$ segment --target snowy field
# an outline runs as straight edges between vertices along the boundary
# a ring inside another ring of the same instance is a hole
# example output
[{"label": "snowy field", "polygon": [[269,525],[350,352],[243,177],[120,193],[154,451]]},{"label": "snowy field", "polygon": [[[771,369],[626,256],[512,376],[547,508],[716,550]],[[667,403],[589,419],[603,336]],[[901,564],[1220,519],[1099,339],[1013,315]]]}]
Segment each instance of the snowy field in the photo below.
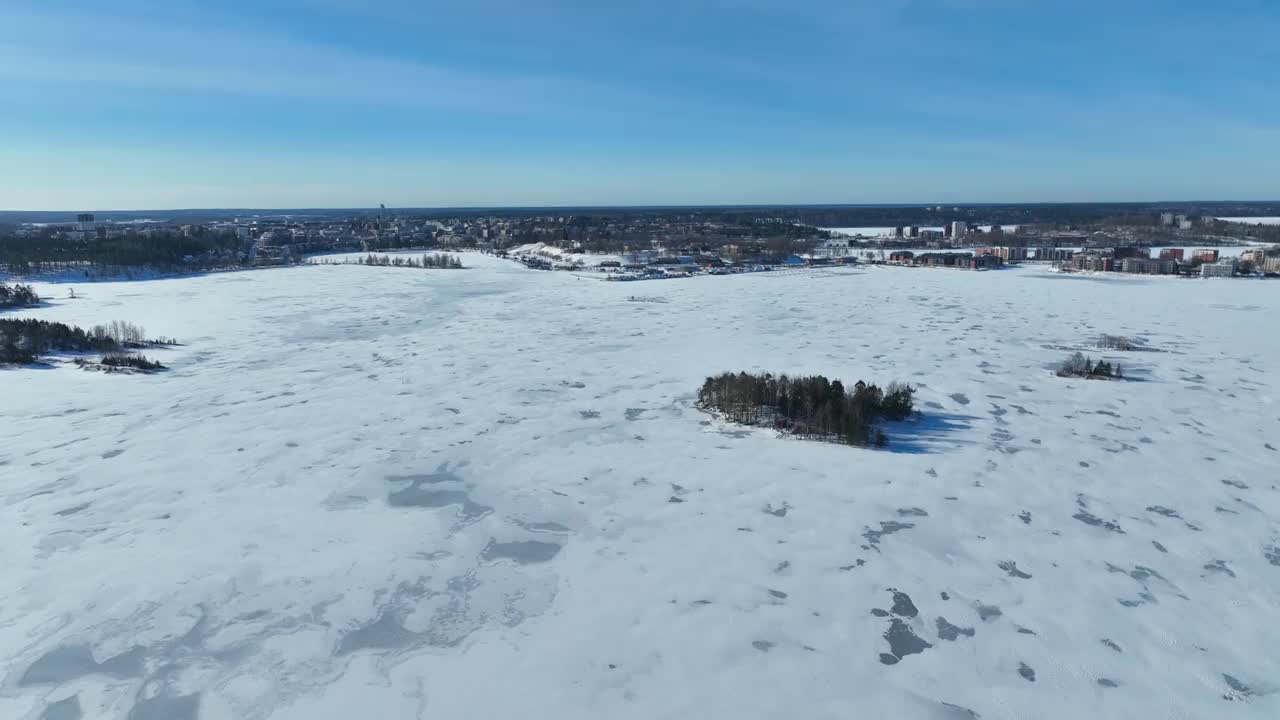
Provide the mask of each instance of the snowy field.
[{"label": "snowy field", "polygon": [[[1065,276],[1030,267],[983,273],[878,268],[692,278],[644,287],[665,302],[629,302],[636,288],[469,254],[463,271],[316,265],[188,278],[74,286],[38,285],[50,306],[11,314],[87,325],[121,318],[186,344],[150,353],[173,368],[160,376],[103,375],[71,368],[0,370],[0,718],[174,720],[405,718],[1272,718],[1280,716],[1280,335],[1280,284],[1263,281],[1171,281],[1161,278]],[[888,426],[891,448],[881,451],[791,440],[716,423],[691,404],[706,375],[736,368],[916,383],[922,419]],[[1123,383],[1055,378],[1050,367],[1103,332],[1140,336],[1159,352],[1106,353],[1134,379]]]},{"label": "snowy field", "polygon": [[[1238,258],[1243,252],[1261,247],[1270,247],[1266,244],[1257,244],[1253,245],[1225,246],[1188,245],[1176,246],[1153,246],[1146,249],[1151,257],[1158,258],[1161,251],[1168,249],[1183,249],[1185,257],[1190,258],[1195,251],[1203,249],[1217,250],[1220,258]],[[923,247],[909,247],[883,251],[878,249],[872,250],[877,256],[882,252],[887,256],[889,252],[905,250],[918,254],[923,253],[957,253],[971,255],[975,251],[971,248],[956,249],[946,248],[942,249]],[[1077,246],[1059,248],[1075,252],[1082,252],[1085,248]],[[870,248],[862,248],[859,252],[870,250]],[[1031,250],[1034,259],[1034,245]]]},{"label": "snowy field", "polygon": [[871,226],[863,227],[837,227],[819,228],[819,229],[838,234],[855,237],[859,236],[866,237],[880,237],[890,235],[894,229],[893,227]]},{"label": "snowy field", "polygon": [[1262,225],[1280,225],[1280,217],[1219,217],[1215,219],[1222,221]]},{"label": "snowy field", "polygon": [[620,254],[594,253],[572,253],[555,246],[542,243],[531,243],[510,248],[509,253],[513,256],[534,256],[554,262],[565,263],[576,263],[590,267],[597,267],[604,262],[622,262],[624,257]]}]

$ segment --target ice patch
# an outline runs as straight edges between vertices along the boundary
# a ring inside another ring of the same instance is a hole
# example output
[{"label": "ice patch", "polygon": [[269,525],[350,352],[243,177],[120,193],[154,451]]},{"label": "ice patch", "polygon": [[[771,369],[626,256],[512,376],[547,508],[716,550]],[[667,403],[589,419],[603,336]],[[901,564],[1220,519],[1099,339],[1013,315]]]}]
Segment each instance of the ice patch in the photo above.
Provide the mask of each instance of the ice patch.
[{"label": "ice patch", "polygon": [[937,635],[939,639],[947,641],[956,641],[960,636],[973,637],[976,631],[971,627],[966,628],[957,626],[949,622],[943,617],[939,616],[936,620],[936,625]]},{"label": "ice patch", "polygon": [[481,559],[487,562],[502,559],[509,559],[521,564],[545,563],[554,558],[560,551],[562,546],[558,544],[539,541],[526,541],[498,542],[491,540],[481,553]]},{"label": "ice patch", "polygon": [[880,662],[887,665],[896,664],[908,655],[923,653],[926,649],[931,648],[932,644],[916,636],[904,621],[894,618],[891,622],[890,628],[884,633],[884,639],[888,642],[890,649],[889,653],[880,653]]},{"label": "ice patch", "polygon": [[95,661],[90,647],[86,645],[67,645],[57,647],[47,652],[30,665],[19,681],[19,685],[57,684],[96,674],[104,674],[120,678],[139,677],[142,671],[142,663],[145,652],[143,647],[136,647],[124,653],[108,658],[100,663]]}]

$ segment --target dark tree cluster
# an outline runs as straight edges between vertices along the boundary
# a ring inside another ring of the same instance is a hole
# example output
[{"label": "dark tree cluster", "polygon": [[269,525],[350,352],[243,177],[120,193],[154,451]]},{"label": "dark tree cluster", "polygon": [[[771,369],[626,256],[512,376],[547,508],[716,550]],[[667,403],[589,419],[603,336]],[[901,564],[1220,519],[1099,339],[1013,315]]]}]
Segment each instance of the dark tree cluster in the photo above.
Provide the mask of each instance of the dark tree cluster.
[{"label": "dark tree cluster", "polygon": [[0,283],[0,308],[29,307],[38,304],[39,297],[31,286],[19,284],[12,286]]},{"label": "dark tree cluster", "polygon": [[1061,377],[1081,377],[1089,379],[1123,379],[1123,372],[1119,362],[1115,366],[1108,362],[1100,360],[1095,364],[1091,358],[1084,356],[1081,352],[1076,352],[1070,357],[1063,361],[1056,374]]},{"label": "dark tree cluster", "polygon": [[0,363],[33,363],[39,356],[52,351],[75,352],[104,352],[116,350],[120,347],[116,340],[106,335],[96,336],[91,332],[75,326],[34,319],[0,319]]},{"label": "dark tree cluster", "polygon": [[103,356],[99,364],[108,369],[119,369],[130,368],[150,372],[165,369],[164,365],[139,354],[125,353],[110,353]]},{"label": "dark tree cluster", "polygon": [[49,231],[25,237],[11,236],[0,239],[0,267],[19,274],[42,270],[82,267],[86,265],[100,267],[148,266],[166,269],[180,267],[186,269],[236,266],[243,262],[249,243],[239,238],[232,232],[195,226],[188,235],[174,229],[131,230],[119,237],[92,237],[81,240],[71,240]]},{"label": "dark tree cluster", "polygon": [[80,327],[34,319],[0,319],[0,363],[31,364],[43,355],[52,352],[87,352],[118,353],[126,349],[172,344],[177,344],[172,339],[160,340],[146,340],[140,327],[129,323],[115,322],[108,325],[98,325],[87,331]]},{"label": "dark tree cluster", "polygon": [[906,384],[893,382],[883,391],[878,386],[858,381],[850,391],[838,380],[829,380],[823,376],[789,377],[785,375],[756,375],[740,372],[708,377],[698,393],[698,404],[704,409],[719,412],[729,421],[749,425],[767,425],[797,435],[860,446],[873,445],[881,448],[888,443],[888,438],[878,426],[882,420],[904,420],[912,414],[914,389]]}]

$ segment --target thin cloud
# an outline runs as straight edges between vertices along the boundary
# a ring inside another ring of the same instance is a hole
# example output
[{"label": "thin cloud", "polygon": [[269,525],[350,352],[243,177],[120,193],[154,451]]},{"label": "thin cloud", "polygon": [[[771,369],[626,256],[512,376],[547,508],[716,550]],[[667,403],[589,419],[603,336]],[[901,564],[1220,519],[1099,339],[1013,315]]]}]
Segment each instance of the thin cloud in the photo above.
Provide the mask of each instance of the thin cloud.
[{"label": "thin cloud", "polygon": [[[589,81],[563,74],[509,71],[496,72],[409,60],[296,39],[280,33],[250,32],[149,23],[123,22],[107,17],[0,11],[0,24],[23,32],[0,33],[0,77],[110,87],[203,92],[277,99],[345,101],[396,107],[416,107],[507,115],[571,115],[588,109],[592,114],[618,117],[689,109],[685,103],[666,96]],[[128,38],[128,42],[101,42],[101,38]]]}]

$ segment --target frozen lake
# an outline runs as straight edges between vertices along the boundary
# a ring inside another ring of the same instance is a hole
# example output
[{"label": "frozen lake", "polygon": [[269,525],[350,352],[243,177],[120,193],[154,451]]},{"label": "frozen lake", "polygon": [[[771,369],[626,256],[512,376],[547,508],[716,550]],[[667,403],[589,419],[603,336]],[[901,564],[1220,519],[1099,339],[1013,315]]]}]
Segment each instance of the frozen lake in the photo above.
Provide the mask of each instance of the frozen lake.
[{"label": "frozen lake", "polygon": [[1218,220],[1250,224],[1267,225],[1280,225],[1280,217],[1219,217]]},{"label": "frozen lake", "polygon": [[[102,375],[72,368],[0,370],[0,564],[0,717],[204,720],[352,718],[975,718],[1277,717],[1280,713],[1280,492],[1280,336],[1267,330],[1280,310],[1280,283],[1057,275],[1032,267],[977,273],[875,267],[692,278],[645,285],[664,302],[630,302],[638,288],[468,254],[462,272],[322,265],[127,283],[60,285],[38,284],[51,306],[9,314],[88,325],[120,318],[185,344],[151,353],[172,368],[159,376]],[[691,404],[704,377],[730,369],[917,383],[921,419],[889,426],[886,451],[789,440],[717,423]],[[1135,379],[1123,383],[1055,378],[1050,367],[1104,333],[1140,336],[1157,352],[1104,353]]]}]

